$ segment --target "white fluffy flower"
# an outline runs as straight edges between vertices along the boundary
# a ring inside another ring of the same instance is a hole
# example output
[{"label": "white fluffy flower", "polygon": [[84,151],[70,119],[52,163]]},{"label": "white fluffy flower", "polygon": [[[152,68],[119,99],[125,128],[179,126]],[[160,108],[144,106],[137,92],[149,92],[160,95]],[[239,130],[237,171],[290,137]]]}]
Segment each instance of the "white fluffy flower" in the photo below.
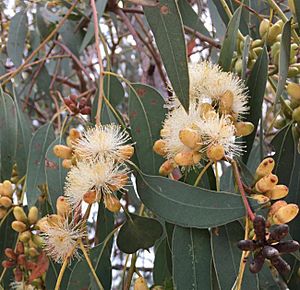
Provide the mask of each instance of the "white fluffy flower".
[{"label": "white fluffy flower", "polygon": [[127,178],[128,169],[125,164],[121,164],[117,163],[117,165],[113,159],[107,159],[101,158],[96,162],[78,162],[76,166],[72,167],[68,174],[66,179],[65,190],[65,195],[72,206],[75,207],[82,201],[85,193],[92,190],[95,190],[97,194],[97,200],[100,199],[102,194],[108,194],[112,193],[116,189],[122,189],[127,181],[126,176]]},{"label": "white fluffy flower", "polygon": [[83,137],[77,140],[74,145],[74,153],[78,156],[80,160],[88,161],[92,161],[100,157],[111,158],[117,159],[121,157],[119,151],[123,145],[125,145],[130,138],[128,133],[119,126],[112,124],[107,125],[100,125],[93,128],[89,128],[83,133]]},{"label": "white fluffy flower", "polygon": [[244,83],[236,76],[232,73],[228,72],[223,72],[219,66],[205,61],[200,63],[194,64],[189,64],[190,92],[190,100],[201,99],[208,99],[212,102],[215,101],[219,101],[222,96],[227,91],[232,92],[233,96],[233,100],[232,111],[238,115],[242,115],[246,113],[248,109],[247,104],[247,100],[248,98],[245,92],[246,90]]},{"label": "white fluffy flower", "polygon": [[84,238],[86,234],[82,228],[81,222],[75,225],[73,223],[69,223],[67,219],[63,221],[59,222],[52,225],[48,225],[45,231],[42,235],[44,239],[44,250],[46,251],[47,255],[51,257],[55,262],[59,263],[63,263],[67,257],[71,259],[74,257],[79,258],[80,256],[78,252],[79,243],[78,240]]},{"label": "white fluffy flower", "polygon": [[26,284],[24,281],[16,282],[17,281],[10,283],[10,289],[19,290],[34,290],[37,289],[33,286],[29,284]]},{"label": "white fluffy flower", "polygon": [[240,155],[243,150],[243,145],[236,143],[235,130],[236,130],[234,125],[229,118],[223,115],[221,117],[217,114],[216,114],[206,119],[202,119],[198,124],[203,139],[202,143],[203,147],[202,147],[201,151],[205,151],[209,145],[222,145],[227,155],[232,156],[236,155]]}]

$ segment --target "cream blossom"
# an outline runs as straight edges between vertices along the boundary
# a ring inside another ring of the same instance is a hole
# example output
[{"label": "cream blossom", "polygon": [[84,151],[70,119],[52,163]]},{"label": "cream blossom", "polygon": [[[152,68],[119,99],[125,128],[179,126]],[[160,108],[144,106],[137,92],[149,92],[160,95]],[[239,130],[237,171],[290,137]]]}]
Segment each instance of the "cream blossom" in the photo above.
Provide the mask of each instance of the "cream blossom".
[{"label": "cream blossom", "polygon": [[10,283],[10,289],[19,290],[34,290],[37,289],[33,286],[29,284],[27,284],[23,281],[18,282],[14,281],[15,282]]}]

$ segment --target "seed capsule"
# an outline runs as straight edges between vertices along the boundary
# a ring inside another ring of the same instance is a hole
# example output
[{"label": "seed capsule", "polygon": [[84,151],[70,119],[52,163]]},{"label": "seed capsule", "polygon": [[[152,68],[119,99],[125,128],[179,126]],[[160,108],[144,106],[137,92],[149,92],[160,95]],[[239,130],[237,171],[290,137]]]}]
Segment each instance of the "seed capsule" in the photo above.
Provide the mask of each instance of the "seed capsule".
[{"label": "seed capsule", "polygon": [[145,280],[143,277],[138,277],[140,278],[137,278],[134,284],[134,290],[149,290],[149,289]]},{"label": "seed capsule", "polygon": [[271,230],[268,241],[273,242],[278,242],[288,235],[289,231],[289,226],[287,224],[283,224],[281,225],[277,225],[272,228],[271,229]]},{"label": "seed capsule", "polygon": [[16,206],[13,211],[14,216],[16,220],[21,222],[26,223],[27,221],[27,216],[24,211],[22,207],[18,206]]},{"label": "seed capsule", "polygon": [[56,145],[53,147],[53,151],[55,155],[59,158],[66,159],[71,159],[72,157],[73,150],[69,147],[64,145]]},{"label": "seed capsule", "polygon": [[34,206],[30,208],[28,215],[28,220],[30,225],[35,224],[38,220],[39,213],[38,212],[38,208]]},{"label": "seed capsule", "polygon": [[291,269],[289,265],[282,257],[278,256],[271,259],[271,261],[272,265],[276,268],[279,273],[283,274],[287,274],[289,273]]},{"label": "seed capsule", "polygon": [[121,204],[118,198],[111,194],[106,194],[104,197],[104,203],[106,208],[110,211],[114,213],[115,213],[119,212],[121,208]]},{"label": "seed capsule", "polygon": [[260,250],[255,256],[253,260],[250,263],[249,268],[252,273],[257,273],[262,269],[264,262],[265,258]]},{"label": "seed capsule", "polygon": [[218,144],[214,144],[216,145],[210,145],[207,150],[207,156],[210,160],[214,161],[218,161],[224,158],[225,154],[225,151],[223,146]]},{"label": "seed capsule", "polygon": [[256,216],[253,222],[253,227],[256,235],[256,239],[259,241],[261,240],[265,240],[265,236],[266,232],[265,233],[266,225],[265,218],[263,216],[257,215],[259,216]]},{"label": "seed capsule", "polygon": [[185,128],[187,129],[180,130],[179,134],[179,138],[183,144],[193,150],[199,150],[201,147],[201,140],[202,142],[201,136],[197,130],[189,128]]},{"label": "seed capsule", "polygon": [[278,256],[279,255],[279,251],[275,248],[272,246],[264,246],[262,250],[262,252],[263,256],[269,259],[271,259]]},{"label": "seed capsule", "polygon": [[272,189],[270,190],[265,193],[267,197],[268,197],[272,200],[275,200],[283,198],[288,195],[289,190],[287,186],[283,185],[277,185]]},{"label": "seed capsule", "polygon": [[258,178],[260,178],[269,174],[272,173],[273,170],[275,166],[275,162],[273,158],[269,157],[267,158],[265,158],[259,165],[256,170],[256,174]]},{"label": "seed capsule", "polygon": [[59,196],[57,199],[56,204],[57,214],[63,217],[67,217],[71,211],[71,208],[69,203],[65,197],[63,196]]},{"label": "seed capsule", "polygon": [[121,145],[118,151],[120,155],[121,160],[127,160],[131,158],[133,156],[134,152],[134,147],[131,145],[123,145],[122,147]]},{"label": "seed capsule", "polygon": [[237,245],[239,249],[243,250],[244,251],[252,251],[256,250],[259,246],[252,240],[243,240],[239,241]]},{"label": "seed capsule", "polygon": [[13,221],[11,225],[13,230],[15,230],[15,231],[20,233],[24,232],[27,228],[26,224],[20,221]]},{"label": "seed capsule", "polygon": [[153,146],[153,151],[159,155],[163,156],[166,155],[167,151],[166,153],[166,147],[165,149],[166,144],[164,140],[160,139],[156,141]]},{"label": "seed capsule", "polygon": [[246,136],[250,135],[253,131],[254,129],[254,125],[250,122],[238,122],[235,124],[236,132],[236,136],[239,137]]},{"label": "seed capsule", "polygon": [[83,195],[83,199],[86,203],[90,204],[92,204],[96,201],[97,197],[96,191],[92,190],[87,192]]},{"label": "seed capsule", "polygon": [[282,241],[275,245],[272,246],[277,249],[280,253],[291,253],[296,251],[299,250],[300,246],[298,242],[293,240],[288,240],[290,241]]},{"label": "seed capsule", "polygon": [[278,182],[278,177],[275,175],[270,173],[270,174],[267,175],[258,180],[255,185],[255,190],[260,193],[263,193],[273,189],[275,187]]},{"label": "seed capsule", "polygon": [[186,152],[181,152],[177,154],[174,158],[174,161],[180,166],[189,166],[197,164],[201,159],[201,155],[199,152],[193,151],[184,151]]},{"label": "seed capsule", "polygon": [[6,196],[1,196],[0,199],[0,206],[4,207],[5,208],[10,208],[12,206],[12,202],[11,198],[10,198]]},{"label": "seed capsule", "polygon": [[273,216],[279,209],[280,208],[287,205],[287,202],[282,200],[278,200],[280,201],[277,201],[273,204],[272,205],[270,208],[269,213],[268,215],[271,216]]},{"label": "seed capsule", "polygon": [[297,205],[295,204],[289,204],[287,205],[282,207],[273,215],[273,219],[274,223],[279,224],[284,224],[289,222],[294,219],[297,215],[299,211],[299,209]]},{"label": "seed capsule", "polygon": [[159,174],[163,176],[168,176],[177,166],[177,164],[173,161],[175,160],[170,159],[166,161],[160,166],[159,170]]}]

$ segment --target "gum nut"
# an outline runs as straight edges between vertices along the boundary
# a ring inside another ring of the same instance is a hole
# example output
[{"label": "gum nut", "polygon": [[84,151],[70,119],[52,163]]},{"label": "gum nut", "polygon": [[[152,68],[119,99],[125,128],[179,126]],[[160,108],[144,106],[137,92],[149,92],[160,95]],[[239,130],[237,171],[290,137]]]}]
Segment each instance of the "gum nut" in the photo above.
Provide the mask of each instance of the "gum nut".
[{"label": "gum nut", "polygon": [[20,221],[26,223],[27,221],[27,216],[24,211],[22,207],[18,206],[16,206],[13,211],[14,216],[17,221]]},{"label": "gum nut", "polygon": [[281,199],[288,195],[289,190],[287,186],[283,185],[277,185],[271,190],[266,192],[266,196],[273,200]]},{"label": "gum nut", "polygon": [[27,228],[26,224],[20,221],[13,221],[11,225],[13,230],[14,230],[19,233],[20,233],[24,232]]},{"label": "gum nut", "polygon": [[255,199],[258,203],[259,204],[264,204],[268,202],[269,202],[270,199],[268,199],[270,198],[262,194],[254,194],[250,196],[252,197],[251,198]]},{"label": "gum nut", "polygon": [[5,180],[2,185],[2,194],[3,196],[12,197],[14,189],[13,191],[13,188],[12,184],[9,180]]},{"label": "gum nut", "polygon": [[111,194],[108,194],[104,196],[104,203],[106,208],[110,211],[114,213],[115,213],[119,212],[121,208],[121,204],[118,198]]},{"label": "gum nut", "polygon": [[269,174],[272,172],[275,166],[275,162],[273,158],[269,157],[267,158],[265,158],[259,165],[256,170],[256,175],[260,178]]},{"label": "gum nut", "polygon": [[166,142],[164,140],[160,139],[156,141],[155,142],[153,146],[153,151],[159,155],[163,156],[166,155]]},{"label": "gum nut", "polygon": [[295,204],[289,204],[287,205],[282,207],[276,211],[276,212],[273,217],[273,221],[277,224],[284,224],[289,222],[294,219],[297,215],[299,211],[299,209],[297,205]]},{"label": "gum nut", "polygon": [[266,19],[263,19],[260,24],[259,29],[259,33],[262,39],[263,37],[264,39],[264,37],[268,30],[270,26],[270,21]]},{"label": "gum nut", "polygon": [[12,201],[9,197],[5,196],[1,196],[3,197],[0,197],[0,206],[4,207],[5,208],[10,208],[12,205]]},{"label": "gum nut", "polygon": [[175,162],[173,161],[175,160],[170,159],[168,160],[167,160],[160,166],[159,170],[159,174],[163,176],[166,176],[170,174],[176,167],[177,166]]},{"label": "gum nut", "polygon": [[29,224],[31,224],[31,225],[36,223],[38,221],[39,213],[38,208],[34,206],[29,209],[28,218]]},{"label": "gum nut", "polygon": [[72,152],[73,152],[71,148],[67,146],[63,145],[56,145],[53,147],[53,151],[55,155],[59,158],[66,159],[71,159],[72,157]]},{"label": "gum nut", "polygon": [[291,97],[293,99],[297,101],[300,101],[300,85],[296,83],[289,83],[287,86],[287,92]]},{"label": "gum nut", "polygon": [[201,136],[198,131],[190,128],[186,128],[179,131],[179,138],[180,140],[183,144],[191,149],[195,150],[199,150],[201,147]]},{"label": "gum nut", "polygon": [[234,99],[234,95],[232,91],[228,90],[220,97],[220,108],[222,111],[229,112],[232,110],[233,101]]},{"label": "gum nut", "polygon": [[250,122],[238,122],[235,124],[236,132],[236,136],[239,137],[246,136],[250,135],[253,131],[254,129],[254,125]]},{"label": "gum nut", "polygon": [[67,217],[71,211],[71,207],[69,203],[65,197],[64,196],[60,196],[57,198],[56,205],[57,214],[63,217]]},{"label": "gum nut", "polygon": [[255,190],[260,193],[264,193],[274,188],[278,182],[278,177],[275,175],[270,173],[270,174],[267,175],[258,180],[255,185]]},{"label": "gum nut", "polygon": [[91,191],[87,191],[83,196],[83,199],[86,203],[91,204],[92,204],[96,201],[97,197],[97,194],[95,190],[89,190]]},{"label": "gum nut", "polygon": [[148,286],[147,285],[146,280],[142,277],[138,277],[140,278],[137,278],[134,284],[134,290],[149,290]]},{"label": "gum nut", "polygon": [[133,156],[134,152],[134,147],[131,145],[122,145],[124,146],[120,146],[118,151],[122,160],[126,160],[131,158]]},{"label": "gum nut", "polygon": [[62,164],[62,166],[66,169],[71,169],[73,165],[72,162],[72,160],[70,159],[63,159]]},{"label": "gum nut", "polygon": [[297,107],[297,108],[293,110],[292,117],[294,121],[299,122],[300,122],[300,107]]},{"label": "gum nut", "polygon": [[280,201],[277,201],[273,204],[272,205],[270,208],[269,213],[270,216],[272,216],[282,207],[287,205],[287,202],[282,200],[278,200]]},{"label": "gum nut", "polygon": [[210,145],[207,150],[207,156],[210,160],[214,161],[218,161],[222,159],[225,155],[225,151],[223,146],[218,144],[214,144],[216,145]]}]

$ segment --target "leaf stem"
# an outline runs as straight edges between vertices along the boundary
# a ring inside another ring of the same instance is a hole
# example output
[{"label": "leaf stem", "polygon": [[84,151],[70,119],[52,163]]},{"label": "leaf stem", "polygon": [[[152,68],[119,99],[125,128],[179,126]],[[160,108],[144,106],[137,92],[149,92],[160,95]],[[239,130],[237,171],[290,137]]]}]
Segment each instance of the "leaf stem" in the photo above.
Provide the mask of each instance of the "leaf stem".
[{"label": "leaf stem", "polygon": [[255,216],[250,206],[242,183],[239,171],[236,161],[232,159],[231,161],[233,173],[234,173],[235,179],[242,197],[243,201],[247,214],[249,217],[251,221],[253,221],[255,217]]},{"label": "leaf stem", "polygon": [[94,268],[89,257],[82,241],[81,239],[80,241],[80,247],[83,253],[88,264],[93,275],[97,285],[100,290],[104,290],[104,288],[96,273]]},{"label": "leaf stem", "polygon": [[216,182],[216,187],[217,191],[220,191],[220,178],[218,170],[218,164],[216,160],[214,163],[215,170]]},{"label": "leaf stem", "polygon": [[208,162],[199,174],[194,184],[195,187],[198,186],[198,185],[201,180],[201,179],[207,170],[213,163],[213,161],[209,161],[211,162]]},{"label": "leaf stem", "polygon": [[125,284],[123,290],[129,290],[130,288],[131,283],[133,275],[135,271],[135,264],[137,259],[137,255],[135,252],[132,256],[131,261],[131,263],[128,273]]},{"label": "leaf stem", "polygon": [[[61,269],[59,273],[59,276],[58,276],[55,288],[55,290],[59,290],[60,289],[60,285],[65,271],[67,267],[69,260],[69,256],[67,256],[64,261]],[[73,249],[72,250],[73,252]]]}]

